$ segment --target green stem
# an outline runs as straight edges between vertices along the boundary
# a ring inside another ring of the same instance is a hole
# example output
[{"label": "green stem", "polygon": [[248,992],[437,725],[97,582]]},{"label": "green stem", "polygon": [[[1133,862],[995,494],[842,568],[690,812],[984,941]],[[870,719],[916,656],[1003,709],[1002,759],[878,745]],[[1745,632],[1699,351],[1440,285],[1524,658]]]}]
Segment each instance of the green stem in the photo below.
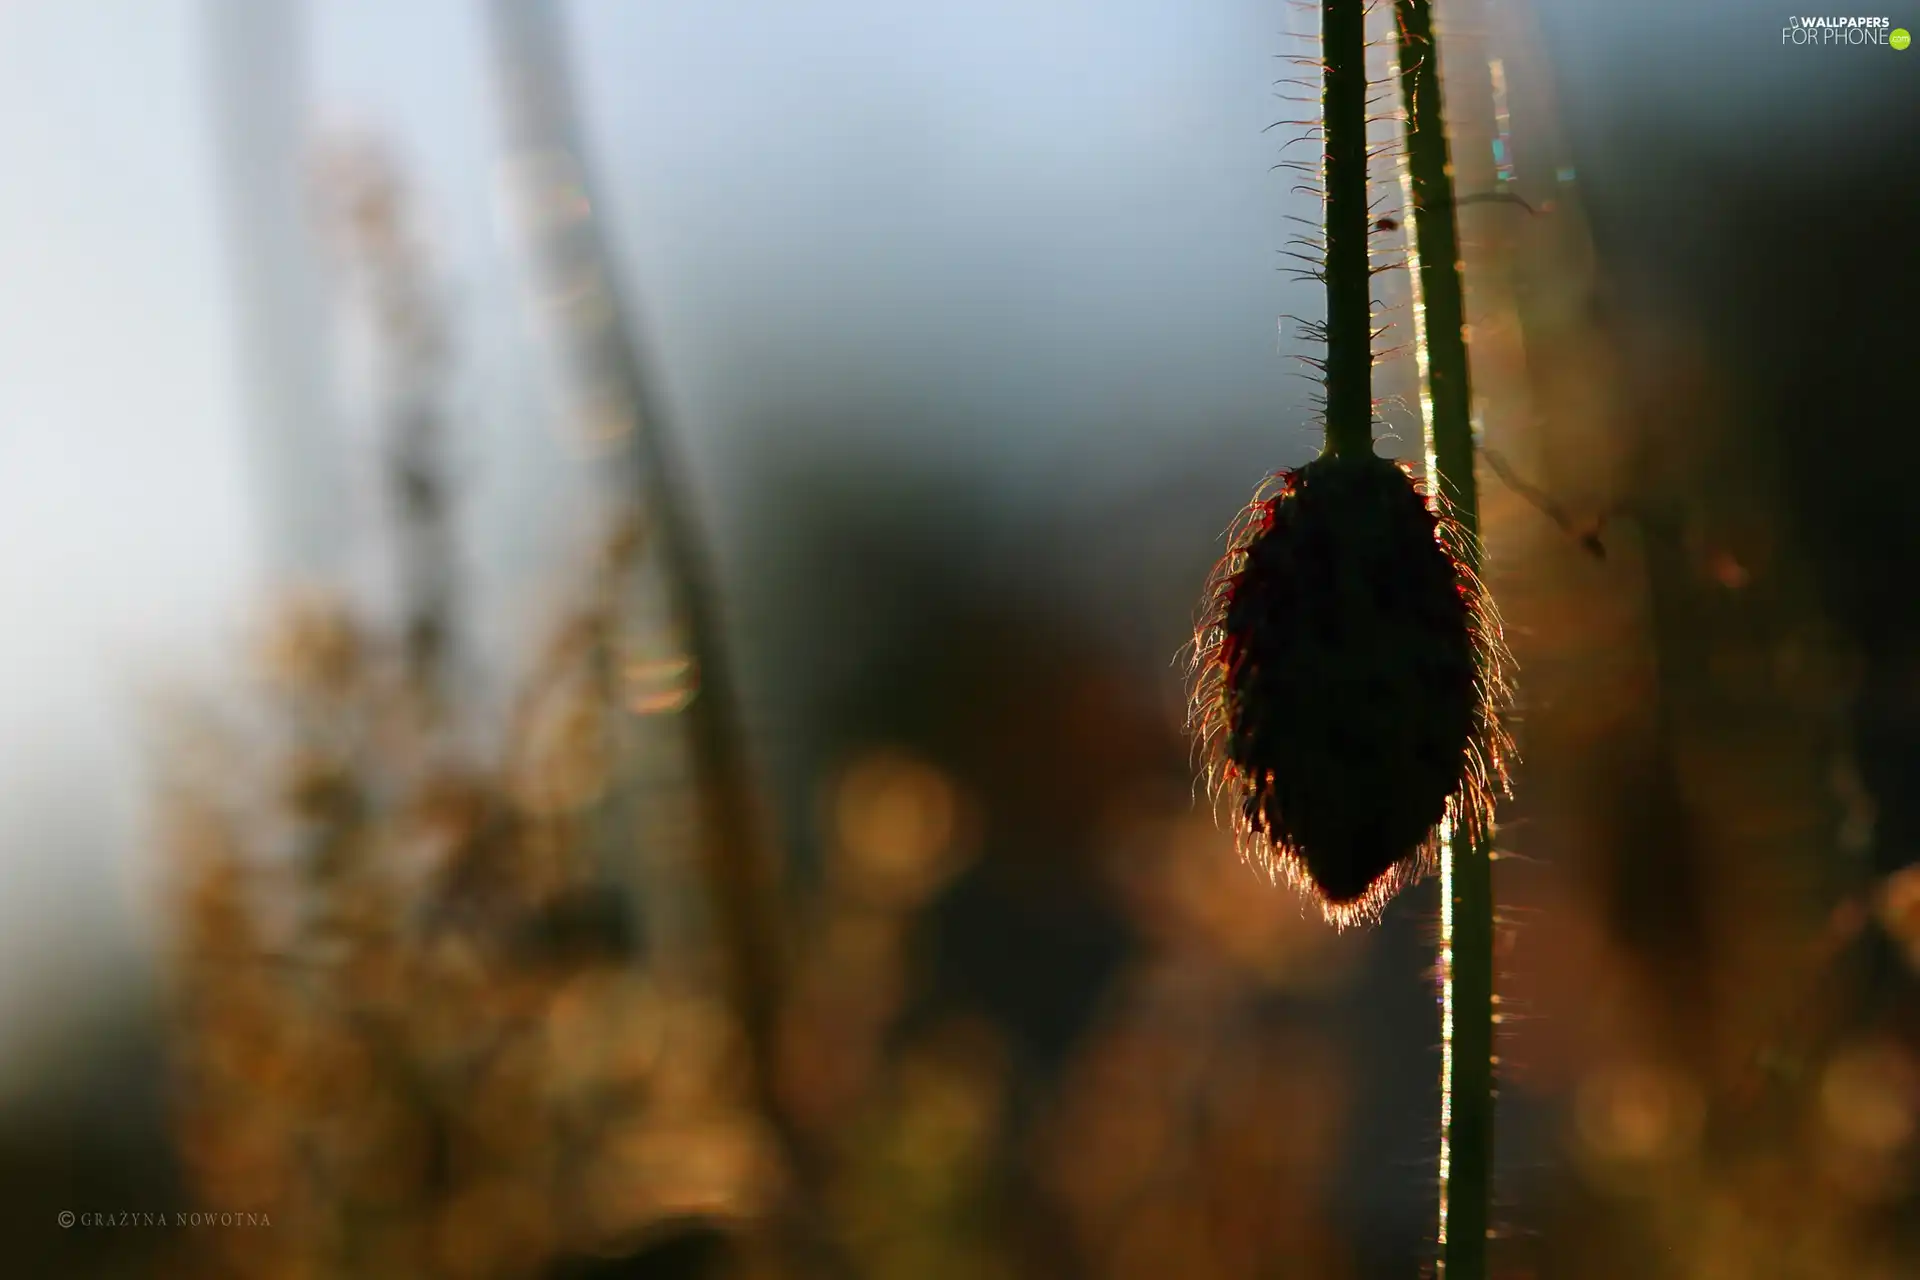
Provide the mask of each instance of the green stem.
[{"label": "green stem", "polygon": [[1327,452],[1357,458],[1372,454],[1372,370],[1366,110],[1367,84],[1363,0],[1323,0],[1322,13],[1325,280],[1327,297],[1325,382]]},{"label": "green stem", "polygon": [[[1462,534],[1457,550],[1476,574],[1480,571],[1470,383],[1455,201],[1430,0],[1395,0],[1399,64],[1405,113],[1406,165],[1411,194],[1417,293],[1418,346],[1425,356],[1428,446],[1433,478],[1442,504]],[[1442,854],[1443,1059],[1440,1234],[1442,1271],[1447,1280],[1482,1280],[1486,1276],[1494,1128],[1493,988],[1493,896],[1490,843],[1485,839],[1461,843],[1448,831]]]},{"label": "green stem", "polygon": [[1406,161],[1411,190],[1423,349],[1426,355],[1429,408],[1428,425],[1439,492],[1453,518],[1477,548],[1478,516],[1471,417],[1471,396],[1455,198],[1430,0],[1395,0],[1405,126]]},{"label": "green stem", "polygon": [[1490,846],[1486,841],[1458,842],[1449,835],[1443,850],[1443,893],[1448,897],[1442,944],[1446,1035],[1443,1101],[1441,1230],[1442,1274],[1449,1280],[1483,1280],[1486,1274],[1494,1132],[1492,888]]}]

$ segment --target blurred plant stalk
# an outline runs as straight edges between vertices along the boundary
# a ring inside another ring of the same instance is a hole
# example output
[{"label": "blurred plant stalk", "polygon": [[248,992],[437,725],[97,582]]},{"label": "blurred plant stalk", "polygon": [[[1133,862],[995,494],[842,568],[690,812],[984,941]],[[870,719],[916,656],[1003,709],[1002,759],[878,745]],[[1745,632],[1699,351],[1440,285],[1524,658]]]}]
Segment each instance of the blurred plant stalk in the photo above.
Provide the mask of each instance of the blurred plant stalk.
[{"label": "blurred plant stalk", "polygon": [[459,580],[445,440],[444,388],[448,362],[447,321],[429,276],[426,247],[405,217],[406,196],[389,159],[368,148],[337,156],[326,192],[342,205],[335,217],[351,258],[365,277],[384,365],[378,395],[384,465],[394,523],[403,652],[410,692],[430,725],[443,721],[452,701]]},{"label": "blurred plant stalk", "polygon": [[636,319],[623,294],[595,219],[589,168],[575,114],[560,17],[547,0],[493,0],[488,9],[515,200],[536,270],[556,289],[588,301],[566,309],[560,324],[563,352],[595,410],[594,435],[611,459],[611,479],[641,515],[665,565],[667,604],[690,666],[693,695],[683,708],[699,818],[699,860],[725,963],[728,994],[748,1042],[753,1094],[798,1167],[801,1148],[777,1088],[776,1031],[783,990],[782,929],[777,876],[758,814],[707,551],[688,501],[689,487],[658,396],[644,371]]},{"label": "blurred plant stalk", "polygon": [[226,247],[231,267],[246,445],[261,497],[258,518],[269,573],[323,579],[341,568],[340,516],[349,487],[346,460],[332,429],[337,427],[319,268],[305,207],[305,8],[298,0],[215,0],[205,9],[208,63],[216,111]]}]

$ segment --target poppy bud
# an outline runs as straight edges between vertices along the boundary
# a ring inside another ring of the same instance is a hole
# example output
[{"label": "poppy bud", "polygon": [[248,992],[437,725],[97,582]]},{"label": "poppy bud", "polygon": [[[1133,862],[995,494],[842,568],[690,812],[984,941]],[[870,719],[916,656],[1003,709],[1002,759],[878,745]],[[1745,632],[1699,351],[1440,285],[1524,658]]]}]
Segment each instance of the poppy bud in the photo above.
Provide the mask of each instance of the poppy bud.
[{"label": "poppy bud", "polygon": [[1443,821],[1470,837],[1490,823],[1493,789],[1504,784],[1508,746],[1498,720],[1502,657],[1497,620],[1472,568],[1459,553],[1463,534],[1431,509],[1406,469],[1387,458],[1327,454],[1296,470],[1276,474],[1236,522],[1228,552],[1211,577],[1195,647],[1190,725],[1205,755],[1210,795],[1230,807],[1242,854],[1276,878],[1283,876],[1315,895],[1329,920],[1343,925],[1376,917],[1389,899],[1435,864]]}]

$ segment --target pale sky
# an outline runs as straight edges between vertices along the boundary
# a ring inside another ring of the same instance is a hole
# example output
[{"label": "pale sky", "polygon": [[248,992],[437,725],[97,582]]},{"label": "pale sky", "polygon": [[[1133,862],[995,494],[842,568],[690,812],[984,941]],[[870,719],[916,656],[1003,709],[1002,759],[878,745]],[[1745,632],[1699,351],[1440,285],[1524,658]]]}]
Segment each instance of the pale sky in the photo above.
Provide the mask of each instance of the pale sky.
[{"label": "pale sky", "polygon": [[143,680],[193,656],[222,625],[248,568],[248,515],[233,464],[234,408],[223,311],[211,285],[222,269],[211,223],[210,155],[199,109],[198,42],[187,4],[162,0],[0,4],[0,977],[0,1024],[7,1028],[0,1073],[17,1066],[26,1023],[74,1015],[131,961],[129,916],[135,899],[124,857],[137,810],[130,704]]}]

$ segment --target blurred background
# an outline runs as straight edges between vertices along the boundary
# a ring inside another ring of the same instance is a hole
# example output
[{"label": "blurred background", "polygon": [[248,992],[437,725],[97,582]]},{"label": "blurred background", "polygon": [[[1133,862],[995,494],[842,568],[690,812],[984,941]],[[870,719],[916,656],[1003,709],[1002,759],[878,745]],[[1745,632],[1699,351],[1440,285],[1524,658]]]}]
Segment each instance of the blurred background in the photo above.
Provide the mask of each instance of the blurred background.
[{"label": "blurred background", "polygon": [[[1222,531],[1262,476],[1316,450],[1296,321],[1321,303],[1283,270],[1288,215],[1317,212],[1276,165],[1299,109],[1274,97],[1316,14],[1276,3],[668,4],[595,0],[0,0],[0,1198],[8,1273],[37,1276],[1406,1277],[1430,1269],[1439,1124],[1434,885],[1403,894],[1378,928],[1340,934],[1241,867],[1195,793],[1182,734],[1182,648]],[[1444,0],[1439,13],[1466,250],[1490,578],[1520,670],[1518,795],[1502,814],[1498,1273],[1516,1277],[1920,1276],[1920,545],[1905,479],[1920,348],[1920,51],[1784,43],[1788,17],[1747,4]],[[1402,457],[1421,453],[1405,282],[1383,275],[1382,439]]]}]

